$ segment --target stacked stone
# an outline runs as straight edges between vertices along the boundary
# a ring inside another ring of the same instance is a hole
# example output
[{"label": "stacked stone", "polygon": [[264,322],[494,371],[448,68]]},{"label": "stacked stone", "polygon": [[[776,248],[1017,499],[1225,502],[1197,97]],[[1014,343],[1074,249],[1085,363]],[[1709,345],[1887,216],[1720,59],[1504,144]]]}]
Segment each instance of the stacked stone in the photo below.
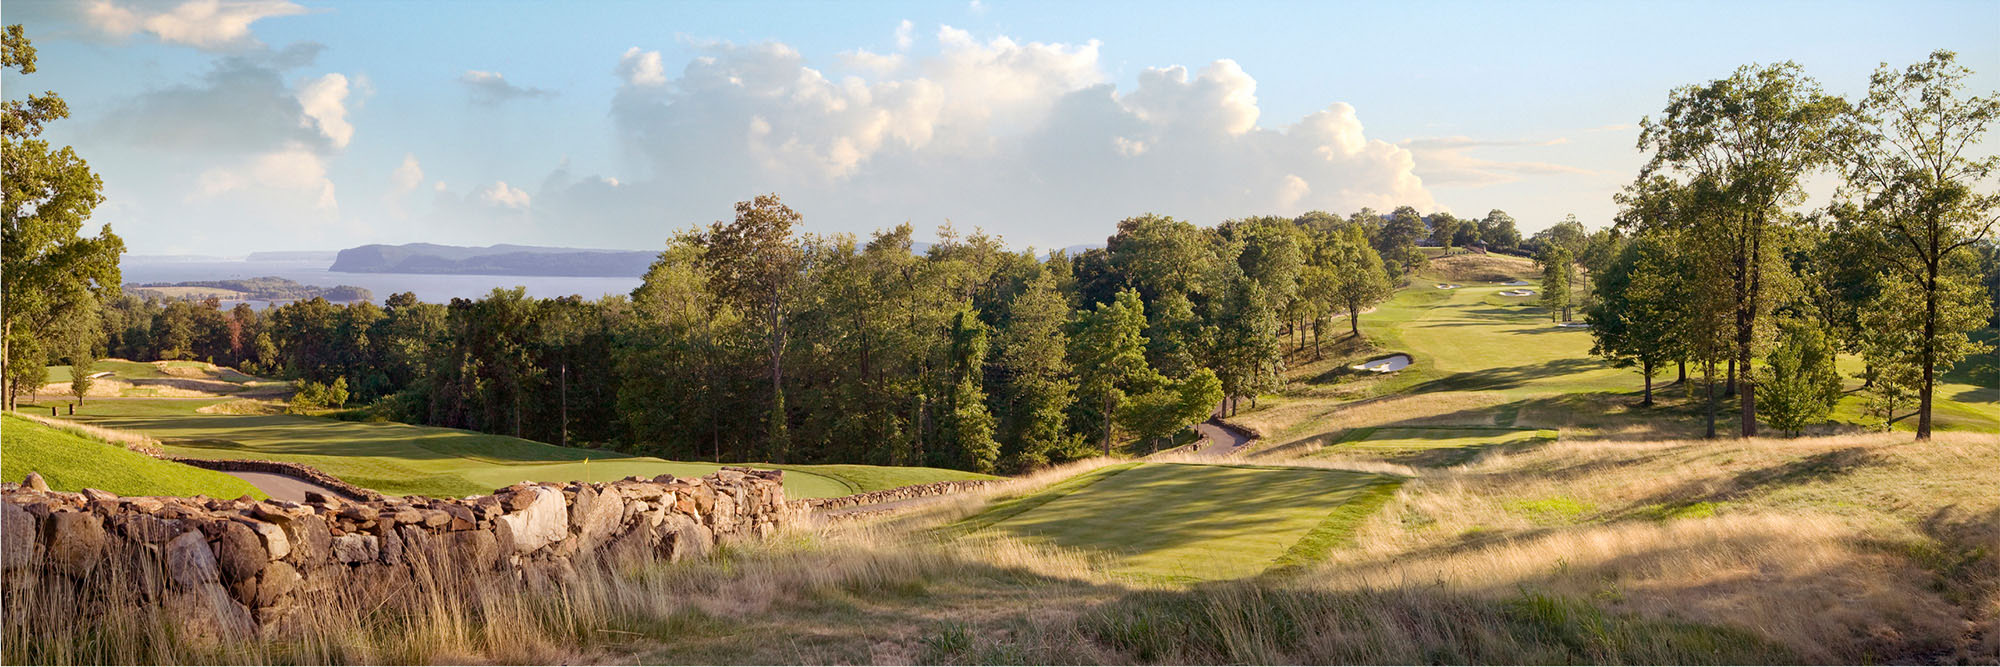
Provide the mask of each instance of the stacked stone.
[{"label": "stacked stone", "polygon": [[803,499],[796,502],[802,511],[820,511],[862,506],[902,500],[965,492],[983,488],[1001,480],[953,480],[920,484],[836,497]]},{"label": "stacked stone", "polygon": [[[784,500],[781,471],[726,468],[704,478],[634,477],[607,484],[516,484],[489,495],[447,500],[413,496],[356,502],[310,494],[306,503],[169,497],[123,497],[89,488],[79,493],[50,492],[37,475],[24,484],[0,484],[0,533],[5,532],[0,562],[11,585],[28,576],[59,577],[76,583],[105,580],[106,569],[164,567],[158,602],[174,614],[225,637],[239,637],[282,622],[320,595],[390,595],[429,567],[445,564],[467,573],[494,573],[537,584],[559,581],[574,571],[574,559],[607,555],[675,560],[706,555],[717,540],[759,539],[788,524],[795,512]],[[131,581],[147,581],[149,573],[116,573]]]}]

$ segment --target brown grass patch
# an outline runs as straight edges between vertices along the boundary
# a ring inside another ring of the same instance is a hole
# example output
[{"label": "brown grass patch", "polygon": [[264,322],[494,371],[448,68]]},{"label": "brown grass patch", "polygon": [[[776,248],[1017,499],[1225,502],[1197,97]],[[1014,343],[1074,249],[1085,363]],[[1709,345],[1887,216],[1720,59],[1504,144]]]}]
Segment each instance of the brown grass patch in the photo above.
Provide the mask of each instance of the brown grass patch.
[{"label": "brown grass patch", "polygon": [[1538,278],[1538,273],[1530,259],[1504,255],[1468,253],[1432,259],[1429,264],[1429,272],[1448,281],[1457,282],[1487,282],[1496,283],[1518,280],[1532,281]]}]

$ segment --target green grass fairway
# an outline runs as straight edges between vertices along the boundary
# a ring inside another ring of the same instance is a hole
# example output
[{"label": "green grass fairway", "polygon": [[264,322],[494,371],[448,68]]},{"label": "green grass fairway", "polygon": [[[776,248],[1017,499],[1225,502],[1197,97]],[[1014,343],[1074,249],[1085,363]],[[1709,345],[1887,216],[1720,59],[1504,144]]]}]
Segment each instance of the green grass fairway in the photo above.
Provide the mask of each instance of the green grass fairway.
[{"label": "green grass fairway", "polygon": [[957,470],[923,467],[904,467],[846,464],[797,465],[793,464],[760,464],[788,471],[788,475],[800,472],[832,478],[846,485],[850,494],[942,481],[965,480],[993,480],[1001,477]]},{"label": "green grass fairway", "polygon": [[[254,458],[289,461],[311,465],[348,482],[390,494],[442,496],[476,495],[521,481],[610,481],[633,475],[648,477],[666,473],[682,476],[705,476],[720,467],[713,463],[681,462],[604,451],[562,447],[516,438],[452,429],[393,423],[362,423],[293,415],[196,414],[195,409],[220,400],[127,400],[87,402],[72,419],[106,427],[144,433],[161,440],[170,453],[203,458]],[[826,474],[814,469],[820,466],[787,466],[786,493],[791,498],[828,497],[940,479],[979,478],[977,474],[922,468],[880,468],[868,466],[829,466]]]},{"label": "green grass fairway", "polygon": [[52,489],[72,492],[87,488],[95,488],[123,495],[205,495],[222,498],[235,498],[247,495],[261,499],[267,497],[247,482],[224,473],[152,458],[121,447],[10,415],[3,415],[0,421],[0,479],[19,483],[30,472],[41,473]]},{"label": "green grass fairway", "polygon": [[[1055,487],[1012,503],[996,504],[991,511],[1006,512],[1028,504],[1028,509],[988,525],[980,532],[1073,549],[1105,558],[1112,572],[1140,579],[1178,582],[1243,578],[1265,572],[1326,521],[1358,521],[1349,515],[1334,516],[1343,505],[1387,478],[1379,475],[1322,469],[1154,463],[1111,472],[1086,484]],[[977,515],[965,520],[976,525],[982,519]]]},{"label": "green grass fairway", "polygon": [[1551,430],[1462,427],[1387,427],[1353,429],[1337,442],[1323,448],[1312,456],[1329,456],[1353,453],[1379,457],[1395,462],[1413,465],[1440,466],[1461,463],[1487,448],[1522,445],[1556,439],[1557,433]]}]

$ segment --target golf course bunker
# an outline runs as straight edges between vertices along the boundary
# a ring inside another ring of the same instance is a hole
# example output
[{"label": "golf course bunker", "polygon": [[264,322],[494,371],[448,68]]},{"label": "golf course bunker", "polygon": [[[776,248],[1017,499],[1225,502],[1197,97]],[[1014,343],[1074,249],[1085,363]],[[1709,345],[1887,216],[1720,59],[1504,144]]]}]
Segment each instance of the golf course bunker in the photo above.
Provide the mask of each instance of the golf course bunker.
[{"label": "golf course bunker", "polygon": [[1115,574],[1151,581],[1187,582],[1251,577],[1278,565],[1299,561],[1314,562],[1324,557],[1323,539],[1300,543],[1314,533],[1348,530],[1370,512],[1342,512],[1339,518],[1330,515],[1349,502],[1383,503],[1402,479],[1354,471],[1260,466],[1135,463],[1102,468],[1019,499],[998,503],[958,524],[972,538],[992,536],[1081,551]]},{"label": "golf course bunker", "polygon": [[1412,360],[1408,354],[1397,354],[1355,365],[1350,368],[1378,373],[1388,373],[1398,371],[1409,366]]},{"label": "golf course bunker", "polygon": [[1462,285],[1449,283],[1439,283],[1435,285],[1436,289],[1456,289],[1462,287]]},{"label": "golf course bunker", "polygon": [[1520,289],[1509,290],[1498,292],[1496,295],[1510,297],[1520,297],[1531,296],[1535,294],[1534,290]]}]

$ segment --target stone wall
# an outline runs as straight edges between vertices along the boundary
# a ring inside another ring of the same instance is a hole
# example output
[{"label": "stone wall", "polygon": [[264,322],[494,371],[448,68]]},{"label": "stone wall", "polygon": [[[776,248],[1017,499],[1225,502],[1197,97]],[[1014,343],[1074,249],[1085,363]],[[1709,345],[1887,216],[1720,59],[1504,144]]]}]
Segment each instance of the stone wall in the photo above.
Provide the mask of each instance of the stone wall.
[{"label": "stone wall", "polygon": [[796,503],[805,511],[818,511],[838,509],[963,492],[979,489],[1001,480],[953,480],[905,486],[839,497],[802,499]]},{"label": "stone wall", "polygon": [[797,508],[784,500],[781,471],[725,468],[704,478],[632,478],[608,484],[519,484],[482,496],[446,500],[413,496],[354,502],[312,494],[307,503],[167,497],[122,497],[93,489],[78,493],[53,492],[6,483],[0,490],[0,565],[10,592],[18,585],[70,586],[85,600],[85,589],[109,581],[140,582],[143,600],[222,638],[238,638],[268,630],[330,594],[348,597],[391,596],[434,574],[429,565],[445,561],[458,570],[534,582],[561,581],[577,561],[614,554],[670,560],[705,556],[717,541],[761,538],[793,521]]}]

